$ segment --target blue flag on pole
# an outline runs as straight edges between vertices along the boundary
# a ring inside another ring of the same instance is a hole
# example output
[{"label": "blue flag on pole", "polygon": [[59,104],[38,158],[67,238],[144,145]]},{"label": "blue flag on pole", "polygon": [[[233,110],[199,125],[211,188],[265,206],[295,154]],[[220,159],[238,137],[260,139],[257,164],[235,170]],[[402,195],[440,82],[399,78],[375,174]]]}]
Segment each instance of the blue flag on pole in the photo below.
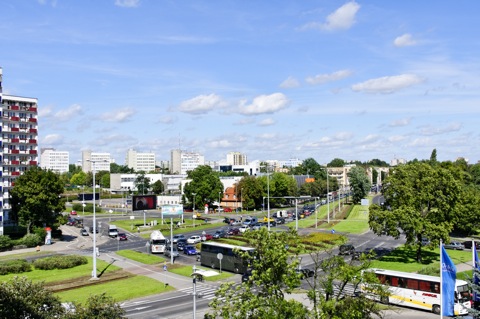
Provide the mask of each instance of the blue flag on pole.
[{"label": "blue flag on pole", "polygon": [[[473,260],[473,266],[475,270],[479,271],[480,271],[480,261],[477,253],[476,248],[475,242],[472,242],[472,249],[474,257]],[[473,273],[473,283],[478,286],[480,281],[479,278],[475,273],[475,271]],[[473,300],[476,302],[480,301],[480,294],[479,294],[474,291],[473,296]]]},{"label": "blue flag on pole", "polygon": [[442,244],[441,251],[441,259],[442,265],[441,269],[442,273],[442,288],[441,286],[442,302],[441,308],[443,316],[454,316],[454,308],[456,273],[456,268],[454,264],[448,255],[443,245]]}]

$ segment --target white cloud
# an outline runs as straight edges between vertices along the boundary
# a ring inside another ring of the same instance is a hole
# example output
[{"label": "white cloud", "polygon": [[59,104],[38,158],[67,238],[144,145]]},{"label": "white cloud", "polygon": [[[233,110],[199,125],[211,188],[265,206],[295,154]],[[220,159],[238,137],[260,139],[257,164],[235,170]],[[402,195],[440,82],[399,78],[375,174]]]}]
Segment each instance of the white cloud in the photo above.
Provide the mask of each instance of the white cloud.
[{"label": "white cloud", "polygon": [[133,109],[129,107],[102,114],[101,117],[104,121],[113,122],[117,122],[122,123],[128,121],[133,114],[135,113]]},{"label": "white cloud", "polygon": [[421,129],[421,134],[427,136],[444,134],[445,133],[455,132],[459,131],[462,127],[462,124],[457,122],[453,122],[455,123],[450,123],[449,125],[443,126],[438,125],[434,126],[426,126]]},{"label": "white cloud", "polygon": [[411,74],[403,74],[401,75],[393,76],[389,76],[368,80],[364,82],[352,85],[352,90],[361,92],[370,93],[391,93],[414,85],[420,83],[424,81],[421,77]]},{"label": "white cloud", "polygon": [[406,126],[410,124],[412,118],[408,117],[410,118],[404,118],[395,120],[391,122],[390,122],[389,126],[392,127],[399,127]]},{"label": "white cloud", "polygon": [[417,147],[427,147],[425,146],[431,147],[429,146],[433,143],[432,142],[430,138],[417,138],[410,142],[408,146]]},{"label": "white cloud", "polygon": [[406,137],[401,135],[393,135],[395,136],[390,136],[388,139],[389,142],[394,143],[400,142],[406,139]]},{"label": "white cloud", "polygon": [[268,118],[263,120],[258,124],[261,126],[270,126],[276,123],[275,122],[272,118]]},{"label": "white cloud", "polygon": [[345,4],[339,8],[334,12],[327,16],[325,23],[312,22],[305,25],[300,29],[316,29],[330,31],[341,30],[345,30],[350,28],[355,22],[355,17],[361,6],[354,1],[352,1]]},{"label": "white cloud", "polygon": [[212,141],[208,143],[208,146],[212,148],[230,148],[233,146],[232,142],[229,141],[231,140],[226,139],[222,139],[220,140]]},{"label": "white cloud", "polygon": [[165,124],[171,124],[175,122],[176,122],[177,119],[174,117],[166,116],[161,117],[158,121],[158,122]]},{"label": "white cloud", "polygon": [[115,5],[121,7],[138,7],[139,3],[140,5],[140,0],[115,0]]},{"label": "white cloud", "polygon": [[56,144],[60,143],[63,139],[63,136],[62,136],[58,134],[49,134],[44,137],[41,142],[44,145],[49,145]]},{"label": "white cloud", "polygon": [[300,82],[295,78],[290,76],[280,84],[281,89],[282,88],[295,88],[300,86]]},{"label": "white cloud", "polygon": [[246,105],[246,101],[240,102],[239,108],[241,114],[248,115],[265,114],[269,114],[277,112],[287,107],[289,103],[288,99],[284,94],[280,93],[274,93],[270,95],[262,95],[255,97],[251,105]]},{"label": "white cloud", "polygon": [[53,114],[53,108],[50,106],[44,106],[46,107],[39,108],[38,111],[38,116],[41,118],[47,118]]},{"label": "white cloud", "polygon": [[334,137],[335,140],[340,140],[344,141],[347,140],[352,139],[353,135],[351,132],[339,132],[335,134]]},{"label": "white cloud", "polygon": [[408,34],[404,34],[396,38],[395,37],[394,44],[397,47],[413,46],[417,43],[412,37],[412,35],[407,33]]},{"label": "white cloud", "polygon": [[330,82],[337,81],[350,76],[353,73],[349,70],[341,70],[328,74],[320,74],[313,77],[307,77],[305,81],[310,84],[313,85],[324,84]]},{"label": "white cloud", "polygon": [[81,106],[77,104],[74,104],[67,108],[68,109],[61,110],[54,114],[55,119],[61,121],[65,121],[73,118],[84,113]]},{"label": "white cloud", "polygon": [[200,95],[188,100],[184,101],[180,104],[178,108],[180,112],[188,113],[193,114],[204,114],[216,108],[220,108],[224,107],[226,103],[222,100],[220,96],[212,93],[208,95]]}]

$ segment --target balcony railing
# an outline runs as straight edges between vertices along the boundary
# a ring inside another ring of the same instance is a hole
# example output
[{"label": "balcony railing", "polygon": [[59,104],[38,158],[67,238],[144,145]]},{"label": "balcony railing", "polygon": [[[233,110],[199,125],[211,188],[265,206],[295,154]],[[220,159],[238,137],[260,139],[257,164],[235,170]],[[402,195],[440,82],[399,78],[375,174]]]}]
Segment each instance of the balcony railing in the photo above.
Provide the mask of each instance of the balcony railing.
[{"label": "balcony railing", "polygon": [[37,129],[29,129],[29,132],[32,133],[37,133]]},{"label": "balcony railing", "polygon": [[20,107],[16,105],[12,105],[11,107],[10,105],[10,110],[19,110],[20,108]]},{"label": "balcony railing", "polygon": [[37,154],[37,150],[31,150],[30,149],[29,154]]},{"label": "balcony railing", "polygon": [[19,176],[20,174],[20,172],[16,171],[15,172],[11,172],[11,175],[14,176]]},{"label": "balcony railing", "polygon": [[16,116],[14,116],[10,117],[10,120],[13,121],[19,121],[20,119],[20,118]]},{"label": "balcony railing", "polygon": [[31,161],[30,160],[29,165],[33,166],[36,166],[37,165],[37,161]]},{"label": "balcony railing", "polygon": [[28,111],[33,112],[37,112],[37,108],[35,107],[30,107],[28,110]]},{"label": "balcony railing", "polygon": [[29,122],[33,122],[36,123],[37,121],[37,119],[35,118],[29,118]]},{"label": "balcony railing", "polygon": [[35,139],[29,139],[29,142],[28,143],[32,144],[36,144],[37,142],[37,140]]}]

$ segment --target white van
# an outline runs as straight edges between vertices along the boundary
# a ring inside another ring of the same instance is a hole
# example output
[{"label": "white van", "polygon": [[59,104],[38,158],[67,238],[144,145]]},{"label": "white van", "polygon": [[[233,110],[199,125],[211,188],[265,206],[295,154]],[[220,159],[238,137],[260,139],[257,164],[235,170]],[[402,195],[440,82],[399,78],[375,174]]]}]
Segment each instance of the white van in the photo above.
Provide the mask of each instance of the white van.
[{"label": "white van", "polygon": [[109,237],[114,237],[114,238],[118,236],[118,230],[116,225],[109,225],[109,234],[108,232]]}]

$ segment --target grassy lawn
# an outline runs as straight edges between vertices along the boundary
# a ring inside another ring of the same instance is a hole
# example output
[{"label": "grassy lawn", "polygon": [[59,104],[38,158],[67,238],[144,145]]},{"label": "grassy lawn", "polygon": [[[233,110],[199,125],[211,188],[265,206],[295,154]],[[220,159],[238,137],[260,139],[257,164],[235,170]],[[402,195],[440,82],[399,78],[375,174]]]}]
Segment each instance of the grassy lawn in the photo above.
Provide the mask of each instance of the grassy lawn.
[{"label": "grassy lawn", "polygon": [[[182,266],[180,267],[176,267],[168,270],[170,271],[170,272],[187,277],[191,277],[193,270],[192,266]],[[222,272],[217,275],[208,277],[204,277],[204,280],[211,281],[215,281],[229,278],[233,276],[233,274],[231,273],[222,271]],[[196,269],[206,270],[211,270],[211,269],[203,267],[196,266]],[[214,270],[217,271],[218,273],[218,270]]]},{"label": "grassy lawn", "polygon": [[158,264],[164,262],[166,259],[163,257],[158,255],[152,254],[148,254],[135,251],[131,250],[121,250],[116,252],[117,255],[136,261],[145,264]]},{"label": "grassy lawn", "polygon": [[[389,254],[377,260],[373,261],[371,267],[373,268],[377,268],[393,270],[409,272],[417,272],[426,267],[434,267],[439,268],[440,257],[438,248],[431,250],[426,249],[422,251],[422,263],[416,263],[416,251],[409,249],[404,246],[397,248]],[[471,264],[471,252],[469,251],[448,250],[448,254],[455,264],[467,263]]]},{"label": "grassy lawn", "polygon": [[40,257],[45,256],[43,257],[50,256],[58,254],[56,252],[48,251],[40,251],[38,252],[30,252],[14,254],[5,255],[1,255],[1,252],[0,255],[0,261],[6,260],[17,259],[24,259],[26,258],[35,256],[36,257]]},{"label": "grassy lawn", "polygon": [[79,288],[57,293],[63,302],[69,302],[74,301],[84,303],[90,295],[105,293],[114,298],[117,302],[164,292],[174,290],[171,286],[166,286],[162,283],[145,276],[135,276],[130,278],[103,283]]},{"label": "grassy lawn", "polygon": [[[78,266],[73,268],[67,269],[39,270],[33,270],[29,272],[18,274],[12,274],[4,275],[0,276],[0,281],[6,281],[16,276],[24,276],[31,280],[35,282],[39,281],[43,281],[47,283],[88,276],[91,276],[93,265],[92,258],[88,257],[88,264]],[[97,259],[97,266],[98,274],[106,268],[106,272],[112,272],[121,268],[113,265],[110,265],[102,260]]]},{"label": "grassy lawn", "polygon": [[335,229],[335,231],[351,233],[359,234],[368,231],[369,227],[368,222],[368,206],[355,205],[346,220],[340,221],[337,225],[333,225],[328,229]]}]

